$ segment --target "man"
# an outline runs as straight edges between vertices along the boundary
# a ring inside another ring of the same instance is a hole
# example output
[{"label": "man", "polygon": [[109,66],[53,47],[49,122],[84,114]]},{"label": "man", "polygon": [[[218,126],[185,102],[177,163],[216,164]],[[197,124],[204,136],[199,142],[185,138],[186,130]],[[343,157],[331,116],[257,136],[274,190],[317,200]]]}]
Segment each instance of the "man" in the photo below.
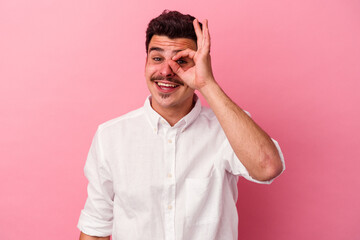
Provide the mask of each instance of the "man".
[{"label": "man", "polygon": [[[78,226],[81,231],[80,239],[109,239],[110,234],[114,240],[211,240],[237,240],[238,217],[236,208],[238,176],[242,176],[254,182],[269,183],[283,171],[283,158],[276,141],[272,140],[251,118],[224,93],[214,78],[211,67],[210,54],[210,38],[207,19],[202,25],[194,17],[174,11],[164,11],[161,15],[150,22],[146,34],[146,42],[147,56],[145,70],[145,78],[151,95],[146,101],[144,107],[100,125],[93,141],[85,167],[85,174],[89,181],[88,190],[88,198],[80,217]],[[211,109],[202,107],[198,98],[194,93],[195,89],[199,91],[207,101]]]}]

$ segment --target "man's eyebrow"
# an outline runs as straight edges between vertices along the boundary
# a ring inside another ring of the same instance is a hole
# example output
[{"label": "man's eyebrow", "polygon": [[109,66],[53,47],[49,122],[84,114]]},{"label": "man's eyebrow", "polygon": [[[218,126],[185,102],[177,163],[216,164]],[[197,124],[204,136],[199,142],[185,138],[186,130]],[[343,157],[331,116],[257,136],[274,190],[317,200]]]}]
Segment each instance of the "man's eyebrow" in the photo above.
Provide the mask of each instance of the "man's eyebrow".
[{"label": "man's eyebrow", "polygon": [[165,50],[159,47],[152,47],[149,49],[149,53],[152,51],[157,51],[162,52]]},{"label": "man's eyebrow", "polygon": [[[163,49],[159,47],[151,47],[149,50],[149,54],[151,51],[155,51],[164,52],[164,49]],[[183,49],[178,49],[180,50],[173,50],[173,53],[177,53],[181,51],[183,51]]]}]

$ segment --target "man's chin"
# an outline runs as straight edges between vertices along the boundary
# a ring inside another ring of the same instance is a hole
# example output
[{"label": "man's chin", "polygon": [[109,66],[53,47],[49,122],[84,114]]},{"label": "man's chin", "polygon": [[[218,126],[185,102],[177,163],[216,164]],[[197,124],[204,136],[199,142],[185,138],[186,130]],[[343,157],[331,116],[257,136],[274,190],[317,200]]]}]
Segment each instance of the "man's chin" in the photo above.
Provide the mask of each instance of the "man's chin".
[{"label": "man's chin", "polygon": [[173,101],[173,94],[169,93],[157,93],[155,97],[155,98],[153,97],[156,102],[157,104],[162,106],[165,107],[170,107],[172,105]]},{"label": "man's chin", "polygon": [[169,94],[159,93],[154,94],[156,95],[152,95],[152,99],[151,104],[154,109],[154,110],[158,110],[162,109],[163,110],[176,108],[178,106],[178,102],[176,98],[175,94]]}]

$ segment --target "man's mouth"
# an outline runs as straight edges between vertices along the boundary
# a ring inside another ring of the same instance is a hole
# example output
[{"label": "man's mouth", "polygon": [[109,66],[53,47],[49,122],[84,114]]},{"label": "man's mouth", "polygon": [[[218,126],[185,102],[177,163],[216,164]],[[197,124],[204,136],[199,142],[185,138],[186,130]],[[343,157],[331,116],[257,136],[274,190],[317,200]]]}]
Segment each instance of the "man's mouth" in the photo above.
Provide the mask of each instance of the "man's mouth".
[{"label": "man's mouth", "polygon": [[164,93],[171,93],[178,89],[179,86],[184,86],[184,83],[176,79],[172,78],[167,78],[160,76],[156,76],[150,79],[156,84],[158,90]]},{"label": "man's mouth", "polygon": [[156,84],[161,88],[175,88],[180,86],[177,84],[173,84],[169,83],[159,82],[155,81]]},{"label": "man's mouth", "polygon": [[157,76],[153,76],[155,77],[151,77],[150,80],[157,83],[161,82],[166,84],[179,85],[185,86],[183,85],[185,84],[181,81],[175,78],[169,77]]},{"label": "man's mouth", "polygon": [[170,82],[158,81],[154,81],[156,85],[158,90],[164,93],[170,93],[176,90],[180,85],[175,83]]}]

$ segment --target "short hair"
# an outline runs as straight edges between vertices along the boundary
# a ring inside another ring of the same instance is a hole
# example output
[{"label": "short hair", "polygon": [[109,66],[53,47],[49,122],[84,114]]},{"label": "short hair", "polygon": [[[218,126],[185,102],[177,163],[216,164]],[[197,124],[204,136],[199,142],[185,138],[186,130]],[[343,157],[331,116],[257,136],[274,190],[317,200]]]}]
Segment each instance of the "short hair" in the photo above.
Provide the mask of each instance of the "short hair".
[{"label": "short hair", "polygon": [[[165,36],[171,39],[178,38],[186,38],[191,39],[197,42],[197,38],[193,24],[194,17],[188,14],[185,15],[177,11],[164,10],[159,16],[151,20],[148,25],[146,32],[146,51],[148,54],[148,47],[153,35]],[[200,26],[202,29],[202,25],[200,22]]]}]

